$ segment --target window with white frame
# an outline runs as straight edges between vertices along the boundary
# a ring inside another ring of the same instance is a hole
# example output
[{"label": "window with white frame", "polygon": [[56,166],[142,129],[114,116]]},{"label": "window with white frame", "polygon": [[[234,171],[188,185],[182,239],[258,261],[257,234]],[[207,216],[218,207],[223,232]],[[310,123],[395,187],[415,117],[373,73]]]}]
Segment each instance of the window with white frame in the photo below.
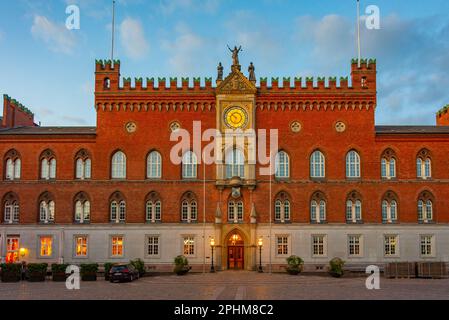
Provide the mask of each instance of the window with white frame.
[{"label": "window with white frame", "polygon": [[119,192],[116,192],[111,196],[110,201],[110,221],[113,223],[122,223],[126,222],[126,202],[123,195]]},{"label": "window with white frame", "polygon": [[278,178],[289,178],[290,176],[290,159],[288,154],[284,151],[279,151],[276,156],[275,159],[275,177]]},{"label": "window with white frame", "polygon": [[289,247],[288,240],[288,236],[278,236],[276,237],[277,249],[277,255],[288,255],[289,253]]},{"label": "window with white frame", "polygon": [[75,251],[74,253],[75,257],[81,257],[79,258],[87,257],[88,253],[88,240],[87,236],[75,236],[74,240],[75,244]]},{"label": "window with white frame", "polygon": [[197,163],[198,165],[197,157],[195,153],[191,151],[187,151],[183,156],[182,161],[182,177],[185,179],[193,179],[197,178]]},{"label": "window with white frame", "polygon": [[112,236],[111,239],[111,256],[114,257],[122,257],[124,254],[124,237],[122,236]]},{"label": "window with white frame", "polygon": [[346,204],[346,219],[347,223],[358,223],[362,222],[362,203],[360,195],[356,192],[352,192],[348,197]]},{"label": "window with white frame", "polygon": [[394,223],[397,221],[398,215],[398,206],[397,197],[393,192],[389,191],[384,195],[382,203],[382,222],[385,223]]},{"label": "window with white frame", "polygon": [[55,155],[52,150],[47,150],[42,153],[40,157],[41,169],[41,179],[49,180],[52,179],[56,179],[56,164],[57,164]]},{"label": "window with white frame", "polygon": [[229,179],[236,177],[243,179],[245,178],[244,170],[245,164],[245,158],[243,152],[240,150],[235,148],[226,153],[226,178]]},{"label": "window with white frame", "polygon": [[386,149],[383,153],[381,159],[381,177],[384,179],[392,179],[396,178],[396,157],[395,152],[391,149]]},{"label": "window with white frame", "polygon": [[433,222],[434,218],[434,214],[433,205],[434,202],[433,197],[431,193],[427,191],[425,191],[420,194],[418,201],[418,222],[423,223],[429,223]]},{"label": "window with white frame", "polygon": [[239,223],[243,222],[243,218],[244,214],[243,215],[244,210],[243,201],[238,201],[230,200],[228,203],[228,222],[233,223]]},{"label": "window with white frame", "polygon": [[421,256],[426,257],[433,257],[434,255],[434,236],[432,235],[421,235],[420,238],[420,248]]},{"label": "window with white frame", "polygon": [[195,240],[193,236],[185,236],[183,239],[183,255],[188,256],[194,256],[195,254]]},{"label": "window with white frame", "polygon": [[348,235],[348,255],[351,256],[355,257],[359,257],[363,255],[362,250],[363,246],[362,245],[362,236],[360,235]]},{"label": "window with white frame", "polygon": [[17,196],[15,193],[9,192],[4,198],[4,222],[8,224],[19,223],[19,217],[20,219],[19,211],[20,213],[19,201]]},{"label": "window with white frame", "polygon": [[5,156],[5,179],[11,181],[15,180],[19,180],[21,177],[21,159],[19,153],[15,150],[9,150]]},{"label": "window with white frame", "polygon": [[77,194],[75,198],[75,222],[78,223],[90,223],[91,206],[90,202],[86,194],[82,193]]},{"label": "window with white frame", "polygon": [[8,235],[6,239],[6,254],[5,261],[7,263],[16,263],[19,259],[19,252],[20,248],[19,245],[20,241],[20,237],[18,236],[10,236]]},{"label": "window with white frame", "polygon": [[432,175],[431,163],[430,152],[426,149],[422,149],[419,153],[417,157],[417,178],[422,179],[430,179]]},{"label": "window with white frame", "polygon": [[39,198],[39,221],[42,223],[53,223],[55,219],[55,204],[53,196],[48,192],[43,193]]},{"label": "window with white frame", "polygon": [[147,255],[150,256],[159,256],[160,252],[160,246],[160,237],[158,236],[149,236],[147,239]]},{"label": "window with white frame", "polygon": [[154,223],[159,222],[161,221],[161,217],[162,203],[159,196],[157,192],[152,192],[147,196],[146,205],[146,221],[150,223]]},{"label": "window with white frame", "polygon": [[325,223],[326,221],[326,200],[323,193],[321,192],[315,192],[312,197],[310,205],[310,218],[312,223]]},{"label": "window with white frame", "polygon": [[79,180],[91,179],[91,172],[92,168],[90,156],[88,152],[86,150],[82,149],[76,154],[75,158],[76,170],[75,174],[75,178]]},{"label": "window with white frame", "polygon": [[181,202],[181,221],[187,223],[197,222],[198,207],[197,206],[196,196],[192,193],[188,192],[182,197]]},{"label": "window with white frame", "polygon": [[327,245],[326,240],[326,235],[312,235],[312,256],[317,257],[323,257],[327,255],[326,248]]},{"label": "window with white frame", "polygon": [[398,236],[396,235],[385,235],[384,238],[384,252],[385,256],[397,256],[399,255],[398,240]]},{"label": "window with white frame", "polygon": [[325,158],[322,152],[318,150],[317,150],[312,153],[312,154],[310,158],[310,174],[311,178],[324,178],[325,176]]},{"label": "window with white frame", "polygon": [[156,151],[151,151],[153,152],[150,152],[147,158],[147,178],[150,179],[160,179],[162,176],[162,158],[160,153]]},{"label": "window with white frame", "polygon": [[355,150],[351,150],[347,155],[346,158],[346,177],[349,178],[359,178],[361,177],[360,168],[360,156]]},{"label": "window with white frame", "polygon": [[114,179],[126,179],[127,170],[126,165],[127,167],[126,160],[126,155],[122,151],[118,151],[112,156],[111,167],[111,178]]},{"label": "window with white frame", "polygon": [[280,223],[290,222],[291,218],[291,204],[289,195],[285,192],[281,192],[276,196],[275,201],[275,222]]},{"label": "window with white frame", "polygon": [[53,246],[52,248],[53,242],[53,237],[51,236],[40,236],[40,246],[39,253],[40,257],[51,257],[53,252]]}]

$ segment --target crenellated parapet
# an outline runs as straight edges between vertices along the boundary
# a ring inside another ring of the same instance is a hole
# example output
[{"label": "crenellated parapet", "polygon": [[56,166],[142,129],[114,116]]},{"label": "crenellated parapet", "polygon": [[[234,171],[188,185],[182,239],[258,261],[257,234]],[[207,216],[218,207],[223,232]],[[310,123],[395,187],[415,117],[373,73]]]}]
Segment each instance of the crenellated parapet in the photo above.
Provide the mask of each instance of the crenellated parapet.
[{"label": "crenellated parapet", "polygon": [[1,127],[6,128],[12,128],[22,126],[34,126],[34,114],[32,111],[16,100],[5,94],[4,96],[3,109],[3,115],[2,120]]},{"label": "crenellated parapet", "polygon": [[438,126],[449,126],[449,104],[439,110],[436,115],[436,121]]},{"label": "crenellated parapet", "polygon": [[21,111],[22,112],[31,116],[34,116],[34,113],[29,109],[15,99],[13,99],[7,95],[5,93],[4,95],[4,100],[8,101],[10,104],[10,105],[15,107]]}]

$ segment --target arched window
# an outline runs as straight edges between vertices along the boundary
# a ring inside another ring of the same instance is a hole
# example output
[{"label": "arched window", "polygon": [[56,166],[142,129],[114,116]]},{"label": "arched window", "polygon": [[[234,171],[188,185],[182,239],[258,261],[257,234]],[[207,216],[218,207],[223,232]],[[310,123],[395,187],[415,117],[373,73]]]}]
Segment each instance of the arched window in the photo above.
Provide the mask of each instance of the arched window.
[{"label": "arched window", "polygon": [[417,178],[424,179],[430,179],[432,170],[431,169],[431,163],[430,152],[426,149],[422,149],[419,153],[417,157]]},{"label": "arched window", "polygon": [[242,151],[238,149],[231,149],[226,155],[226,179],[230,179],[234,177],[238,177],[244,179],[244,169],[245,159],[244,155]]},{"label": "arched window", "polygon": [[110,201],[110,219],[111,223],[125,223],[126,221],[126,201],[123,195],[119,192],[116,192],[111,196]]},{"label": "arched window", "polygon": [[152,179],[160,179],[162,176],[162,159],[160,153],[156,151],[151,151],[153,152],[150,152],[147,158],[147,178]]},{"label": "arched window", "polygon": [[285,192],[280,192],[275,198],[275,222],[277,223],[281,223],[290,222],[291,218],[291,207],[290,196]]},{"label": "arched window", "polygon": [[352,150],[347,154],[346,159],[346,177],[349,178],[359,178],[361,177],[360,170],[360,157],[358,153],[354,150]]},{"label": "arched window", "polygon": [[75,207],[75,215],[74,219],[76,223],[80,223],[81,224],[90,222],[91,206],[90,200],[86,194],[82,192],[81,192],[76,195],[74,199]]},{"label": "arched window", "polygon": [[46,150],[41,154],[40,158],[41,168],[41,179],[49,180],[50,179],[56,179],[56,158],[54,152],[50,150]]},{"label": "arched window", "polygon": [[397,195],[390,191],[388,191],[384,196],[382,202],[382,222],[385,223],[394,223],[397,221],[398,217],[398,201]]},{"label": "arched window", "polygon": [[236,201],[231,199],[228,203],[228,222],[233,223],[239,223],[243,222],[244,217],[244,210],[243,201],[240,200]]},{"label": "arched window", "polygon": [[312,153],[312,154],[310,158],[310,176],[313,178],[324,178],[325,176],[325,158],[322,152],[318,150],[317,150]]},{"label": "arched window", "polygon": [[87,179],[91,179],[91,161],[89,153],[86,150],[82,149],[76,154],[75,159],[75,168],[76,166],[75,178],[81,180]]},{"label": "arched window", "polygon": [[161,222],[161,215],[162,203],[159,194],[155,192],[151,192],[146,198],[146,220],[148,223],[152,223]]},{"label": "arched window", "polygon": [[112,166],[111,175],[112,179],[126,179],[126,156],[122,151],[118,151],[113,155],[112,160]]},{"label": "arched window", "polygon": [[21,177],[21,161],[20,154],[15,150],[9,150],[5,156],[5,179],[8,180],[19,180]]},{"label": "arched window", "polygon": [[198,178],[197,177],[197,157],[194,152],[190,151],[188,151],[183,155],[182,162],[182,177],[186,179]]},{"label": "arched window", "polygon": [[20,214],[19,207],[19,200],[16,194],[11,192],[7,194],[6,194],[4,198],[3,197],[4,218],[4,222],[8,224],[19,223],[19,212]]},{"label": "arched window", "polygon": [[383,152],[381,159],[381,177],[384,179],[392,179],[396,178],[396,157],[395,153],[392,149],[388,149]]},{"label": "arched window", "polygon": [[49,223],[53,223],[55,219],[55,205],[54,198],[52,194],[48,192],[44,192],[39,198],[39,222],[42,223],[48,224]]},{"label": "arched window", "polygon": [[106,89],[110,89],[110,87],[111,83],[110,78],[105,78],[103,84],[103,88]]},{"label": "arched window", "polygon": [[433,196],[430,192],[426,191],[425,191],[420,194],[420,195],[418,199],[418,221],[421,223],[430,223],[434,221],[434,212],[433,205],[435,201]]},{"label": "arched window", "polygon": [[290,176],[290,162],[288,154],[284,151],[279,151],[276,156],[275,161],[275,177],[278,178],[289,178]]},{"label": "arched window", "polygon": [[346,217],[347,223],[361,223],[362,221],[362,202],[360,194],[359,195],[356,191],[352,191],[348,196],[346,204]]},{"label": "arched window", "polygon": [[197,222],[198,207],[196,197],[192,192],[188,192],[183,195],[183,196],[181,200],[181,221],[185,223],[188,223]]},{"label": "arched window", "polygon": [[323,193],[318,191],[314,193],[311,200],[310,211],[310,218],[312,223],[325,223],[327,218],[326,215],[326,201],[325,197]]}]

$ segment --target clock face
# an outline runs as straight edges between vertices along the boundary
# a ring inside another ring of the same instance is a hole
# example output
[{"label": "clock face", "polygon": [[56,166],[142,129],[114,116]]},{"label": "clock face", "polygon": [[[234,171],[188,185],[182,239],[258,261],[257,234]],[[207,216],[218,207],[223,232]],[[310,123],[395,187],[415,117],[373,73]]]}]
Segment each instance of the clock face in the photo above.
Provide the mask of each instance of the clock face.
[{"label": "clock face", "polygon": [[243,108],[239,107],[231,107],[226,111],[225,116],[225,122],[227,126],[233,129],[238,129],[246,126],[246,125],[248,121],[248,117],[247,113]]}]

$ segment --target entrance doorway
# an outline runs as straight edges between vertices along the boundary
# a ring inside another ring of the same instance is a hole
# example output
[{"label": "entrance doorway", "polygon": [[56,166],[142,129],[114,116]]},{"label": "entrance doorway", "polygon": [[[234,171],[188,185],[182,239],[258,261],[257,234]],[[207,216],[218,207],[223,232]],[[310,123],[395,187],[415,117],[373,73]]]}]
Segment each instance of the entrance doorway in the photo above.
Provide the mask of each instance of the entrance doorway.
[{"label": "entrance doorway", "polygon": [[228,246],[228,255],[227,266],[228,270],[244,270],[244,242],[242,237],[236,232],[231,234],[227,244]]}]

